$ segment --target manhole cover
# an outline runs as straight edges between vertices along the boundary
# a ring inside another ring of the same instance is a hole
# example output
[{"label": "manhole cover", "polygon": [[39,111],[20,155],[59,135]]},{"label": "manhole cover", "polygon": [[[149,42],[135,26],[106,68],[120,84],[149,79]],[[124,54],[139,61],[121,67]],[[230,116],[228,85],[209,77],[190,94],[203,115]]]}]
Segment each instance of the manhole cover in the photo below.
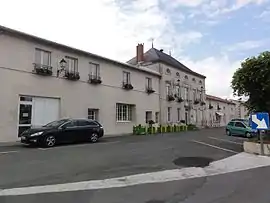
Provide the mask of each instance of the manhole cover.
[{"label": "manhole cover", "polygon": [[175,165],[185,167],[204,167],[209,165],[213,160],[214,159],[203,157],[182,157],[178,158],[173,161]]}]

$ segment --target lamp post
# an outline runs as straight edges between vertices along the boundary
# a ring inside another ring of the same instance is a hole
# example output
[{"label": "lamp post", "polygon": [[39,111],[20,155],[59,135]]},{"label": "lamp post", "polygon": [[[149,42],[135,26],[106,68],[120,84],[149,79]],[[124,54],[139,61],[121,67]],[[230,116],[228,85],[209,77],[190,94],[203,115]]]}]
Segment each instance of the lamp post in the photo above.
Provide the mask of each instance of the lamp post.
[{"label": "lamp post", "polygon": [[59,77],[59,74],[66,69],[67,62],[66,62],[64,58],[60,60],[62,61],[59,62],[60,66],[60,69],[57,70],[57,77]]}]

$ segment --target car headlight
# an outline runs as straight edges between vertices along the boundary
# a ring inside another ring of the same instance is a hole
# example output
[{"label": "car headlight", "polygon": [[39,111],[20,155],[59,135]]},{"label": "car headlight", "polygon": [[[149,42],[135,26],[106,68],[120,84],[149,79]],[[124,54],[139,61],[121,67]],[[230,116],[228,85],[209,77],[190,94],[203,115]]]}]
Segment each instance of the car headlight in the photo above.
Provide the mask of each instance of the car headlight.
[{"label": "car headlight", "polygon": [[31,137],[38,136],[44,133],[42,132],[38,132],[30,135]]}]

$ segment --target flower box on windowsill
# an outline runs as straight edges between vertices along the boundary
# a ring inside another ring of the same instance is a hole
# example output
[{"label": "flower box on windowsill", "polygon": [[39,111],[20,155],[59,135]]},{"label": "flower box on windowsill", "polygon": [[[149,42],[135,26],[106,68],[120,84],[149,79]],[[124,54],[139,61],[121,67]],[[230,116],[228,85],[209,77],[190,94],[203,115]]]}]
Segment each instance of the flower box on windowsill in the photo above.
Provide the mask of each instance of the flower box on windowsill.
[{"label": "flower box on windowsill", "polygon": [[71,80],[75,81],[80,79],[80,77],[79,72],[74,72],[66,71],[64,77],[70,80]]},{"label": "flower box on windowsill", "polygon": [[156,91],[151,88],[147,88],[146,91],[148,94],[151,94],[155,92]]},{"label": "flower box on windowsill", "polygon": [[37,74],[47,76],[51,76],[52,74],[52,67],[50,66],[39,64],[34,63],[34,72]]},{"label": "flower box on windowsill", "polygon": [[96,75],[89,75],[89,83],[94,84],[101,84],[102,82],[101,77]]},{"label": "flower box on windowsill", "polygon": [[219,108],[218,106],[217,110],[221,110],[220,106]]},{"label": "flower box on windowsill", "polygon": [[200,105],[201,103],[201,106],[204,106],[206,103],[203,101],[201,101]]},{"label": "flower box on windowsill", "polygon": [[133,88],[133,86],[129,83],[123,83],[123,89],[130,90],[134,89]]},{"label": "flower box on windowsill", "polygon": [[194,103],[196,105],[200,103],[198,100],[195,100]]},{"label": "flower box on windowsill", "polygon": [[177,102],[182,103],[184,101],[182,97],[178,97],[177,100]]},{"label": "flower box on windowsill", "polygon": [[209,105],[209,109],[213,109],[213,106],[211,105]]},{"label": "flower box on windowsill", "polygon": [[167,95],[167,100],[170,101],[174,101],[175,99],[173,95]]}]

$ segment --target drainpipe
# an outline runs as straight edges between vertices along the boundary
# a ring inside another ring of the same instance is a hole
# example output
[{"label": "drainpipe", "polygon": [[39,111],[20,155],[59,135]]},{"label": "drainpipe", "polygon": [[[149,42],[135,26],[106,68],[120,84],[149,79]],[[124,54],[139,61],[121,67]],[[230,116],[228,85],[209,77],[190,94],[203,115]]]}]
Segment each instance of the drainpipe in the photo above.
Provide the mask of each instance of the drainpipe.
[{"label": "drainpipe", "polygon": [[[161,113],[162,109],[162,98],[161,94],[162,96],[161,92],[162,78],[162,72],[161,70],[162,68],[160,63],[158,63],[159,73],[161,74],[161,78],[159,80],[159,113],[160,111],[159,116],[160,125],[162,125],[162,118],[161,120],[162,116],[162,111]],[[162,131],[161,129],[161,133],[162,135]]]}]

